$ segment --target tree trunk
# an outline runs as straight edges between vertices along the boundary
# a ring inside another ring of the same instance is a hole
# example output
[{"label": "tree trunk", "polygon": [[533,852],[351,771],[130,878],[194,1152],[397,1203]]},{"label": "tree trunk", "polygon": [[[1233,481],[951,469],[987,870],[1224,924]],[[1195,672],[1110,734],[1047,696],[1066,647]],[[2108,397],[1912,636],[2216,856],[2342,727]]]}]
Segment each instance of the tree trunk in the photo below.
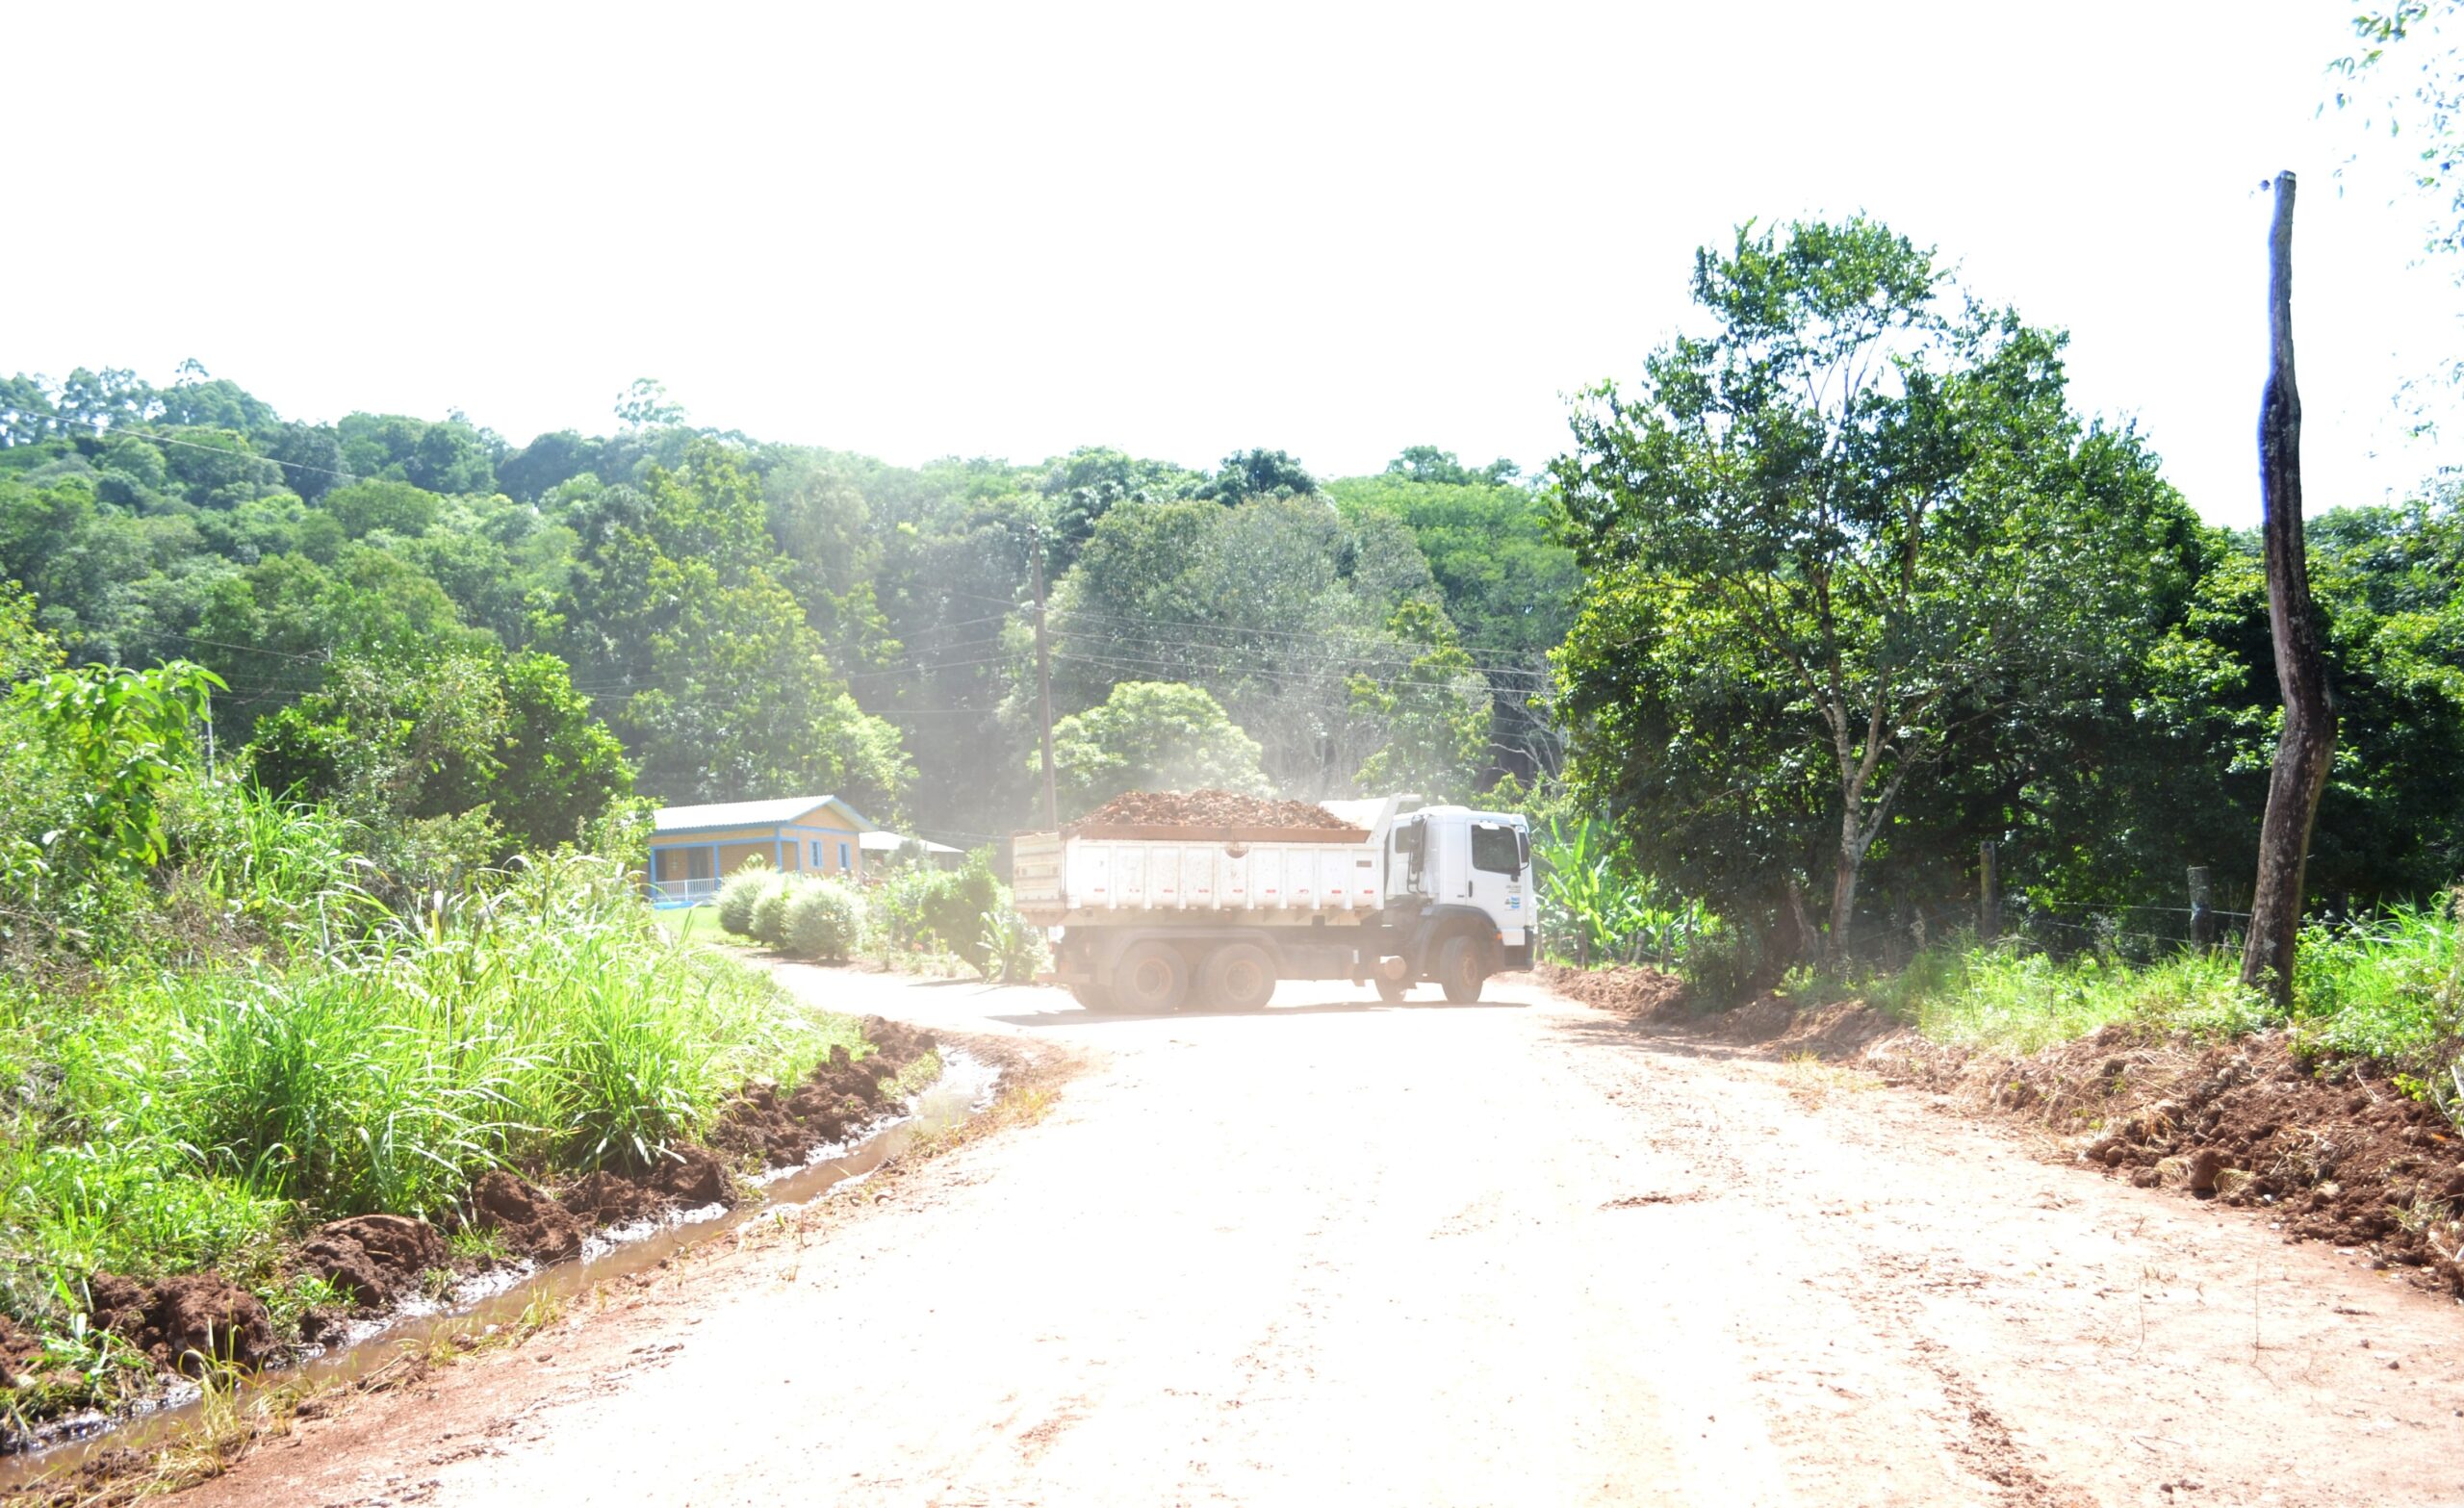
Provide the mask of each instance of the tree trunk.
[{"label": "tree trunk", "polygon": [[1862,850],[1851,827],[1843,835],[1836,861],[1828,933],[1825,939],[1823,954],[1826,960],[1835,964],[1844,963],[1853,927],[1854,911]]},{"label": "tree trunk", "polygon": [[2266,989],[2279,1005],[2290,1005],[2307,849],[2333,752],[2335,719],[2307,576],[2299,463],[2300,406],[2296,383],[2291,320],[2291,239],[2296,179],[2290,171],[2278,174],[2270,246],[2270,373],[2263,396],[2259,429],[2265,557],[2274,655],[2285,714],[2270,782],[2241,979],[2246,985]]},{"label": "tree trunk", "polygon": [[1785,897],[1790,924],[1795,932],[1792,962],[1815,957],[1817,938],[1806,907],[1802,885],[1793,874],[1785,881]]}]

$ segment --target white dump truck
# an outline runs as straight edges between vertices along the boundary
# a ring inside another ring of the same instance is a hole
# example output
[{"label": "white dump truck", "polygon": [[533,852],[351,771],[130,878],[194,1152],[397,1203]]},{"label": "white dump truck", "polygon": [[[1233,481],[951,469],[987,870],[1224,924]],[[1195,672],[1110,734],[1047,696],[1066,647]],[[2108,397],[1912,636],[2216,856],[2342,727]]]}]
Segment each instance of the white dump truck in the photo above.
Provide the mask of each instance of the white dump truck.
[{"label": "white dump truck", "polygon": [[1537,940],[1528,831],[1525,818],[1396,797],[1322,803],[1327,828],[1083,825],[1014,837],[1013,886],[1016,910],[1052,938],[1055,981],[1091,1010],[1165,1012],[1192,1003],[1223,1010],[1262,1009],[1281,980],[1371,982],[1385,1000],[1399,1000],[1418,981],[1435,982],[1450,1002],[1476,1001],[1489,974],[1530,968]]}]

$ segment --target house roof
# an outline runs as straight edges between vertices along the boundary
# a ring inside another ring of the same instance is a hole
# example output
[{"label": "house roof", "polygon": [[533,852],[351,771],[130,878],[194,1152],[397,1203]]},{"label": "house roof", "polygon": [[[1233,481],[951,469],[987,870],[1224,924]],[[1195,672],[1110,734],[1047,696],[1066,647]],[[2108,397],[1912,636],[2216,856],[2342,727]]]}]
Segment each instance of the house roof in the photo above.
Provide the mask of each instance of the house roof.
[{"label": "house roof", "polygon": [[[861,833],[859,838],[860,847],[866,853],[894,853],[910,840],[906,835],[885,830],[873,830]],[[950,846],[918,838],[913,840],[928,854],[958,854],[962,851]]]},{"label": "house roof", "polygon": [[654,815],[654,836],[744,827],[773,827],[789,825],[827,805],[861,831],[872,827],[869,821],[834,796],[825,795],[745,802],[711,804],[663,807]]}]

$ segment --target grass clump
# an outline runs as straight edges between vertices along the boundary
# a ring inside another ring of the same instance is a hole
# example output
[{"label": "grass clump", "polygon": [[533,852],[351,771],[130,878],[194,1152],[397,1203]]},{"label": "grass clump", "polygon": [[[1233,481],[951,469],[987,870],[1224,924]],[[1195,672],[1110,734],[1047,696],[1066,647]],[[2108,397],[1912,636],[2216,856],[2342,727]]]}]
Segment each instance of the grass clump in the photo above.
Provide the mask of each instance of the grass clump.
[{"label": "grass clump", "polygon": [[2146,965],[2089,955],[2059,961],[2040,952],[1988,947],[1925,953],[1879,991],[1882,1005],[1933,1039],[2020,1054],[2087,1035],[2118,1021],[2154,1030],[2188,1029],[2202,1035],[2237,1035],[2269,1024],[2263,1000],[2238,984],[2239,959],[2221,954],[2186,952]]},{"label": "grass clump", "polygon": [[2242,987],[2238,954],[2186,949],[2146,962],[2092,951],[2063,959],[2015,942],[1985,946],[1965,938],[1920,951],[1902,970],[1850,980],[1800,971],[1782,990],[1804,1005],[1854,997],[1914,1026],[1929,1039],[2021,1055],[2118,1023],[2158,1034],[2184,1031],[2202,1038],[2229,1038],[2271,1027],[2290,1027],[2302,1050],[2327,1058],[2373,1060],[2424,1081],[2455,1079],[2454,1061],[2464,1039],[2464,897],[2451,895],[2430,906],[2391,907],[2369,919],[2311,925],[2301,938],[2291,1014],[2280,1013],[2261,993]]},{"label": "grass clump", "polygon": [[2306,929],[2300,942],[2295,990],[2295,1030],[2306,1046],[2334,1056],[2368,1058],[2419,1069],[2444,1067],[2464,1036],[2464,889],[2428,906],[2391,907],[2373,917]]},{"label": "grass clump", "polygon": [[70,1324],[83,1276],[104,1270],[142,1279],[212,1266],[270,1293],[282,1240],[327,1217],[380,1211],[442,1217],[487,1167],[645,1167],[666,1144],[701,1134],[725,1097],[756,1074],[789,1082],[839,1045],[865,1050],[855,1021],[800,1008],[758,971],[709,950],[685,946],[657,926],[621,864],[572,855],[500,878],[494,889],[311,953],[183,968],[130,966],[75,994],[0,989],[10,1043],[0,1059],[14,1086],[0,1136],[0,1309],[40,1330]]}]

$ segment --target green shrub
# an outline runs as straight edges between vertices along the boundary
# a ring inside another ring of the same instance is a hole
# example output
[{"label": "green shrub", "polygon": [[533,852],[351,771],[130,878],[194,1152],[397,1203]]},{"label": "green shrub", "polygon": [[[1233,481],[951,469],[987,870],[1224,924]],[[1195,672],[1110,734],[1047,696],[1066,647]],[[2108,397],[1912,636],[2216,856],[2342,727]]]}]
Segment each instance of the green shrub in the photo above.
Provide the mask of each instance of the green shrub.
[{"label": "green shrub", "polygon": [[862,941],[863,904],[858,893],[846,884],[829,881],[819,881],[796,886],[787,904],[784,923],[785,951],[804,958],[835,961],[847,958]]},{"label": "green shrub", "polygon": [[1713,927],[1691,937],[1680,958],[1678,971],[1687,982],[1699,1009],[1719,1009],[1748,998],[1759,978],[1767,978],[1759,940],[1743,929]]},{"label": "green shrub", "polygon": [[747,938],[754,935],[754,912],[762,896],[778,878],[767,866],[757,862],[745,866],[727,878],[720,887],[717,905],[718,922],[726,932]]},{"label": "green shrub", "polygon": [[960,957],[971,966],[984,970],[988,957],[983,921],[988,912],[1009,910],[1009,901],[993,870],[989,848],[971,853],[962,868],[953,871],[920,867],[902,870],[876,890],[877,933],[883,943],[895,950],[946,952]]},{"label": "green shrub", "polygon": [[1002,907],[982,916],[984,961],[977,966],[986,979],[1014,984],[1032,982],[1035,974],[1044,966],[1048,957],[1042,933],[1008,907],[1006,895]]},{"label": "green shrub", "polygon": [[793,877],[778,876],[771,879],[759,892],[753,906],[749,935],[771,949],[784,949],[786,941],[785,924],[788,905],[803,883]]}]

